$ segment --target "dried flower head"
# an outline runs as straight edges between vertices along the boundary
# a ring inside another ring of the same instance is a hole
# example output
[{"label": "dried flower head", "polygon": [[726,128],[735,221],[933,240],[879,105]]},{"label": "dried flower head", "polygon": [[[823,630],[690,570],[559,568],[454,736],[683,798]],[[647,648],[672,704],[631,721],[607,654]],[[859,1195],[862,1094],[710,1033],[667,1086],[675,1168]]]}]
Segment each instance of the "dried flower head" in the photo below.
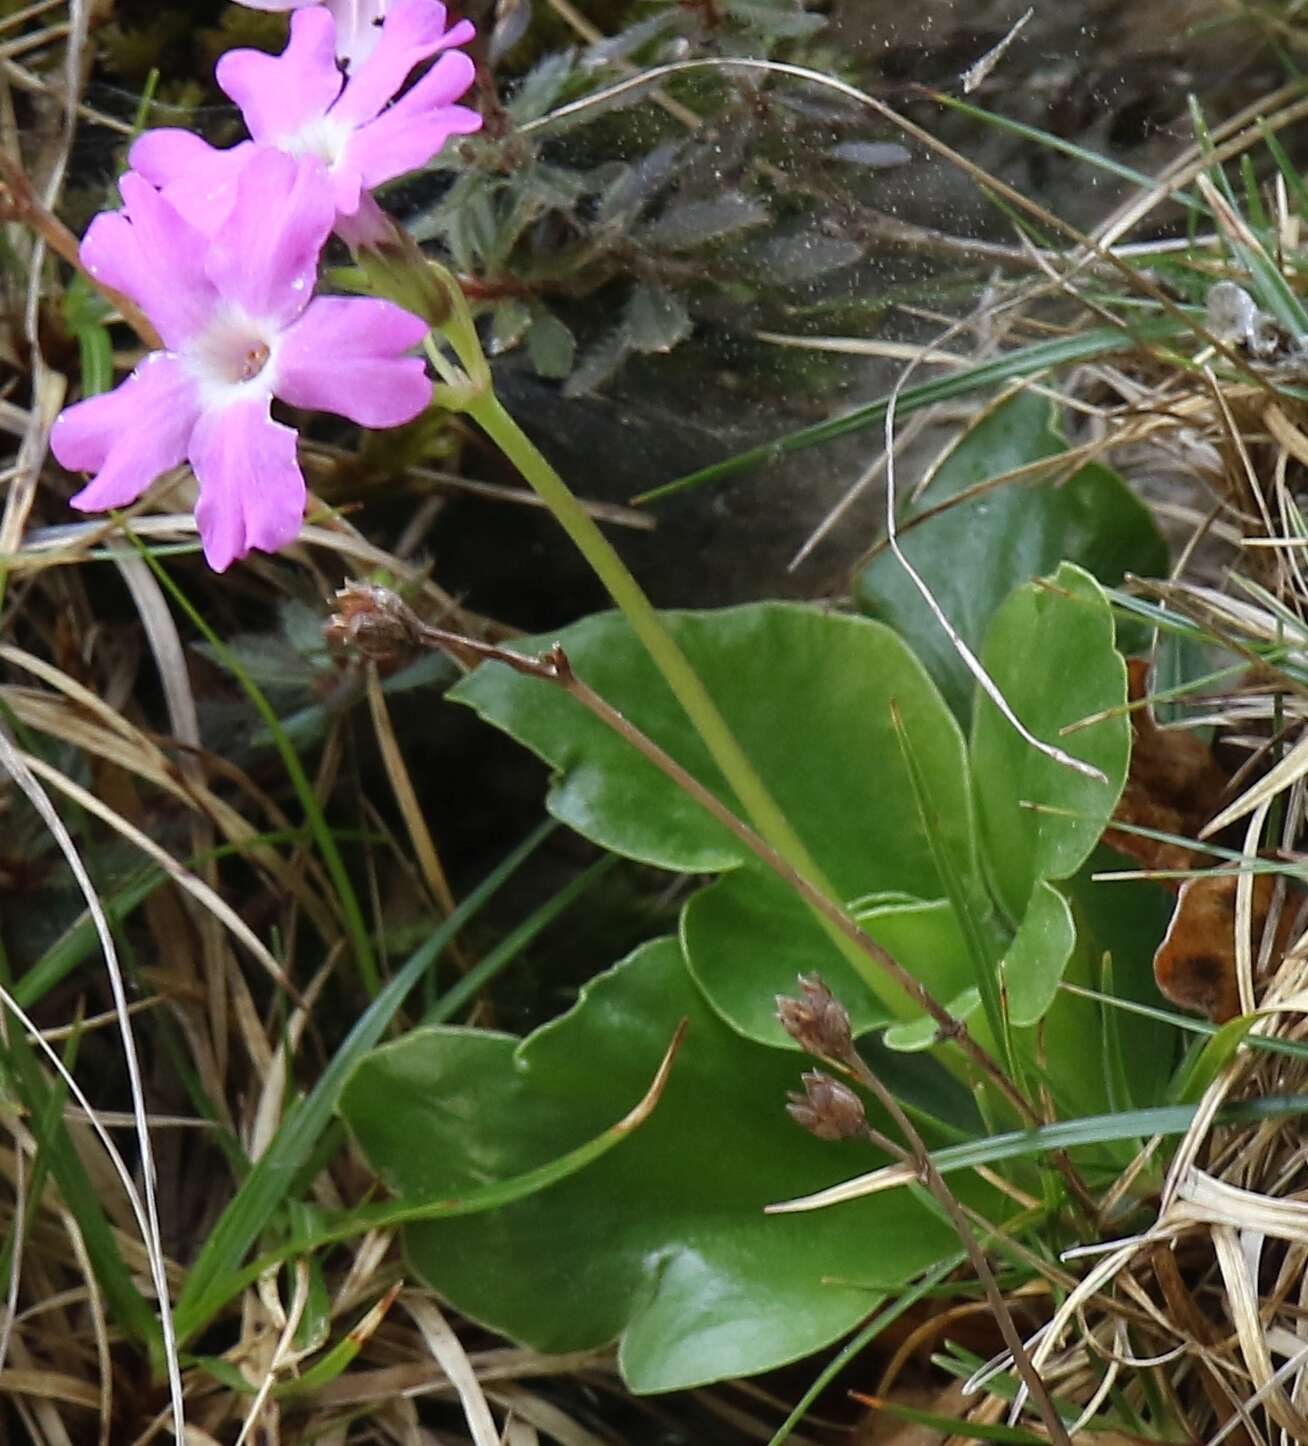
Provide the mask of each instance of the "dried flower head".
[{"label": "dried flower head", "polygon": [[350,648],[382,667],[393,666],[408,662],[421,645],[422,623],[415,613],[394,593],[382,587],[368,584],[352,583],[338,591],[335,600],[337,609],[324,627],[324,634],[330,645]]},{"label": "dried flower head", "polygon": [[853,1090],[824,1072],[813,1070],[802,1074],[804,1092],[788,1091],[787,1111],[795,1122],[820,1139],[830,1141],[845,1139],[863,1134],[867,1127],[863,1102]]},{"label": "dried flower head", "polygon": [[817,974],[800,975],[798,981],[802,994],[801,998],[777,996],[777,1017],[787,1033],[810,1054],[842,1060],[852,1048],[852,1029],[848,1011],[835,997]]}]

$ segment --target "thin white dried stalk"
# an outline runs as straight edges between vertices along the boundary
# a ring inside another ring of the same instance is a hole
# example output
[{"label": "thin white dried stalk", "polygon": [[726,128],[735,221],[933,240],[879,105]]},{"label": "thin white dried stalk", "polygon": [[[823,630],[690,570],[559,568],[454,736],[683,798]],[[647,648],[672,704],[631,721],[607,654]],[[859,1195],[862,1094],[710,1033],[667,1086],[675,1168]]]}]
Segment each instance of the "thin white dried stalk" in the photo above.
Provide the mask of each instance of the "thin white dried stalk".
[{"label": "thin white dried stalk", "polygon": [[433,1300],[428,1297],[405,1293],[400,1296],[400,1303],[413,1320],[434,1358],[456,1389],[475,1446],[499,1446],[500,1436],[476,1373],[460,1341]]},{"label": "thin white dried stalk", "polygon": [[[1236,886],[1236,901],[1234,925],[1234,944],[1236,977],[1241,1014],[1251,1013],[1256,1007],[1254,991],[1253,924],[1253,898],[1255,874],[1246,868],[1238,876]],[[1274,800],[1269,798],[1252,811],[1246,832],[1242,851],[1245,858],[1256,859],[1267,816]],[[1276,920],[1269,914],[1263,932],[1264,950],[1274,940]]]},{"label": "thin white dried stalk", "polygon": [[516,1426],[521,1427],[528,1423],[560,1446],[606,1446],[606,1441],[583,1427],[552,1402],[518,1385],[500,1385],[486,1391],[487,1397],[513,1414]]},{"label": "thin white dried stalk", "polygon": [[511,1411],[502,1437],[503,1446],[539,1446],[539,1436],[534,1426],[513,1416]]},{"label": "thin white dried stalk", "polygon": [[1251,1415],[1264,1401],[1269,1392],[1278,1388],[1282,1382],[1297,1371],[1301,1370],[1308,1359],[1308,1348],[1300,1344],[1297,1349],[1288,1352],[1281,1346],[1274,1343],[1287,1333],[1274,1329],[1267,1331],[1267,1340],[1270,1348],[1289,1357],[1271,1375],[1266,1385],[1239,1403],[1239,1410],[1233,1412],[1224,1425],[1208,1439],[1204,1446],[1217,1446],[1242,1425],[1252,1431]]},{"label": "thin white dried stalk", "polygon": [[394,1230],[373,1229],[367,1232],[354,1246],[354,1258],[344,1279],[334,1295],[330,1312],[333,1319],[357,1305],[362,1297],[373,1290],[372,1283],[390,1251],[394,1238]]},{"label": "thin white dried stalk", "polygon": [[295,1261],[295,1287],[290,1311],[283,1313],[284,1323],[266,1371],[247,1412],[234,1446],[243,1446],[252,1431],[258,1428],[265,1403],[276,1382],[277,1374],[282,1365],[291,1358],[294,1338],[308,1303],[310,1286],[309,1262],[302,1258]]},{"label": "thin white dried stalk", "polygon": [[1197,1168],[1189,1171],[1179,1183],[1175,1199],[1167,1212],[1167,1223],[1181,1225],[1192,1224],[1219,1225],[1308,1246],[1308,1204],[1297,1200],[1276,1198],[1233,1185]]},{"label": "thin white dried stalk", "polygon": [[1031,1338],[1031,1364],[1042,1376],[1051,1356],[1060,1343],[1064,1332],[1088,1302],[1113,1280],[1115,1276],[1133,1261],[1141,1249],[1171,1238],[1174,1232],[1160,1222],[1145,1235],[1132,1240],[1105,1257],[1087,1273],[1068,1294],[1051,1320]]},{"label": "thin white dried stalk", "polygon": [[1278,1386],[1260,1314],[1258,1291],[1242,1254],[1237,1229],[1228,1225],[1214,1225],[1211,1233],[1228,1305],[1245,1365],[1253,1382],[1260,1405],[1296,1441],[1308,1441],[1308,1420],[1300,1415]]},{"label": "thin white dried stalk", "polygon": [[264,1077],[246,1149],[252,1162],[257,1162],[271,1143],[280,1123],[289,1069],[311,1016],[313,1005],[333,970],[343,945],[339,940],[306,989],[302,1000],[288,1021],[283,1046],[273,1055],[270,1068]]},{"label": "thin white dried stalk", "polygon": [[[0,1375],[7,1359],[11,1333],[17,1315],[26,1237],[26,1224],[28,1212],[26,1153],[16,1131],[15,1139],[13,1180],[14,1184],[13,1225],[11,1239],[11,1252],[4,1310],[0,1322]],[[0,1036],[7,1051],[9,1047],[9,1018],[0,1012]]]},{"label": "thin white dried stalk", "polygon": [[1308,735],[1299,739],[1272,769],[1200,830],[1199,838],[1209,837],[1253,811],[1266,806],[1277,796],[1308,775]]},{"label": "thin white dried stalk", "polygon": [[1035,6],[1030,6],[1022,16],[1014,23],[1005,36],[962,74],[961,78],[964,94],[969,94],[980,87],[999,63],[1010,46],[1035,13]]},{"label": "thin white dried stalk", "polygon": [[[154,1159],[140,1066],[127,1005],[126,993],[111,931],[99,899],[74,842],[44,788],[8,735],[8,730],[0,726],[0,762],[42,818],[66,860],[91,913],[100,942],[119,1025],[132,1102],[141,1165],[144,1205],[112,1140],[94,1117],[94,1109],[50,1045],[36,1039],[92,1118],[92,1123],[118,1169],[142,1232],[158,1303],[174,1433],[179,1441],[184,1440],[185,1418],[181,1377],[155,1192]],[[3,1001],[28,1030],[35,1028],[6,990]]]},{"label": "thin white dried stalk", "polygon": [[[1067,1430],[1071,1440],[1075,1441],[1094,1419],[1103,1403],[1113,1391],[1122,1369],[1122,1363],[1115,1355],[1108,1355],[1108,1369],[1103,1372],[1101,1381],[1086,1403],[1077,1419]],[[1119,1341],[1124,1347],[1126,1337],[1124,1322],[1116,1321],[1115,1327]],[[1087,1338],[1093,1340],[1092,1333],[1086,1332]]]},{"label": "thin white dried stalk", "polygon": [[98,1446],[109,1446],[113,1411],[113,1372],[107,1323],[99,1288],[79,1224],[68,1209],[60,1205],[59,1215],[78,1265],[80,1274],[86,1285],[87,1307],[90,1313],[98,1366],[99,1419]]},{"label": "thin white dried stalk", "polygon": [[[787,572],[794,572],[804,563],[821,541],[825,539],[854,504],[881,477],[886,465],[886,453],[881,451],[814,528],[787,564]],[[913,417],[901,435],[901,442],[906,446],[916,439],[932,420],[930,412],[922,412]]]}]

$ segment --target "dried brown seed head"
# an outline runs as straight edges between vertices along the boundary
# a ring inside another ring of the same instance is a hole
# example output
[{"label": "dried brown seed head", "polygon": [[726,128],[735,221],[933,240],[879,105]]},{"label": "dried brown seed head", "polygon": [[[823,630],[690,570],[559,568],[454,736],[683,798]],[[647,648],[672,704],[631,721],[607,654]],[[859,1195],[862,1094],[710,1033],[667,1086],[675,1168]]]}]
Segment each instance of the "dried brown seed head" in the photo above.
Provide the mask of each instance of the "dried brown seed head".
[{"label": "dried brown seed head", "polygon": [[329,645],[351,649],[384,668],[406,663],[421,646],[422,622],[397,595],[384,588],[369,584],[352,583],[338,591],[335,601],[337,609],[323,629]]},{"label": "dried brown seed head", "polygon": [[803,1073],[804,1092],[788,1092],[787,1111],[796,1122],[820,1139],[832,1141],[850,1138],[864,1133],[867,1127],[863,1102],[853,1090],[824,1072],[814,1070]]},{"label": "dried brown seed head", "polygon": [[852,1047],[852,1028],[848,1012],[816,974],[798,976],[802,998],[777,996],[777,1016],[785,1031],[810,1054],[835,1059],[844,1059]]}]

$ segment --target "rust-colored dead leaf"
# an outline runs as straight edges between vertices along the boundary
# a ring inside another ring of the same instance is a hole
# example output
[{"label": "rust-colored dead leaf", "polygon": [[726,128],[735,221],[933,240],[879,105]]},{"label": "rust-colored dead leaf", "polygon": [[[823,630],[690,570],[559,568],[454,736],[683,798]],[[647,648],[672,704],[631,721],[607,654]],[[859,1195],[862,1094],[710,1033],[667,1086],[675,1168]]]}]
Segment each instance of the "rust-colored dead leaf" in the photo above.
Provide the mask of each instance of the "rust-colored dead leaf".
[{"label": "rust-colored dead leaf", "polygon": [[[1194,839],[1229,801],[1230,777],[1209,746],[1188,732],[1160,728],[1144,700],[1148,695],[1148,662],[1128,659],[1129,698],[1136,704],[1129,776],[1113,820]],[[1239,876],[1224,871],[1186,879],[1159,880],[1179,895],[1167,932],[1154,957],[1154,974],[1160,992],[1173,1004],[1202,1013],[1222,1024],[1240,1012],[1236,948],[1236,904]],[[1263,957],[1263,934],[1274,911],[1274,932],[1264,972],[1274,973],[1294,939],[1306,893],[1278,876],[1264,872],[1253,879],[1251,942],[1255,961]],[[1104,840],[1151,870],[1202,869],[1210,863],[1212,855],[1180,843],[1153,839],[1110,826]]]},{"label": "rust-colored dead leaf", "polygon": [[[1115,821],[1195,839],[1202,828],[1227,802],[1228,775],[1206,743],[1187,731],[1160,729],[1147,703],[1149,663],[1143,658],[1128,659],[1128,698],[1136,707],[1132,714],[1132,746],[1128,779],[1114,814]],[[1173,870],[1203,867],[1209,856],[1186,846],[1112,828],[1105,833],[1105,842],[1152,870]],[[1162,881],[1177,889],[1180,881]]]},{"label": "rust-colored dead leaf", "polygon": [[[1205,1014],[1214,1022],[1223,1023],[1240,1013],[1235,950],[1237,875],[1218,872],[1183,881],[1167,933],[1154,958],[1154,975],[1160,991],[1170,1002]],[[1251,933],[1255,960],[1260,956],[1263,937],[1280,882],[1283,888],[1268,960],[1268,973],[1276,969],[1294,940],[1304,891],[1289,886],[1280,876],[1262,872],[1253,878]]]}]

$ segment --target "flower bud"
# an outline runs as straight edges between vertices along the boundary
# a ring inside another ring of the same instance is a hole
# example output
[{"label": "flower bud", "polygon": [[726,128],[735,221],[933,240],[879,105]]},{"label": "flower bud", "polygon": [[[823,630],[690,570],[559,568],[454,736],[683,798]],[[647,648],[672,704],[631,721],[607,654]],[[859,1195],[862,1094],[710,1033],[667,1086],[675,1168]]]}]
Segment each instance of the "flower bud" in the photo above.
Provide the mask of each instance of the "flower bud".
[{"label": "flower bud", "polygon": [[787,1033],[810,1054],[835,1059],[843,1059],[852,1047],[852,1029],[848,1011],[833,995],[817,974],[798,976],[803,998],[777,996],[777,1017]]},{"label": "flower bud", "polygon": [[454,309],[454,294],[457,284],[453,276],[426,256],[408,232],[386,221],[386,228],[370,238],[370,243],[356,251],[356,260],[376,295],[390,300],[421,317],[432,327],[441,327],[449,320]]},{"label": "flower bud", "polygon": [[821,1140],[834,1141],[853,1137],[865,1133],[866,1120],[863,1102],[852,1089],[823,1072],[814,1070],[803,1073],[804,1092],[788,1091],[787,1111],[798,1124]]}]

